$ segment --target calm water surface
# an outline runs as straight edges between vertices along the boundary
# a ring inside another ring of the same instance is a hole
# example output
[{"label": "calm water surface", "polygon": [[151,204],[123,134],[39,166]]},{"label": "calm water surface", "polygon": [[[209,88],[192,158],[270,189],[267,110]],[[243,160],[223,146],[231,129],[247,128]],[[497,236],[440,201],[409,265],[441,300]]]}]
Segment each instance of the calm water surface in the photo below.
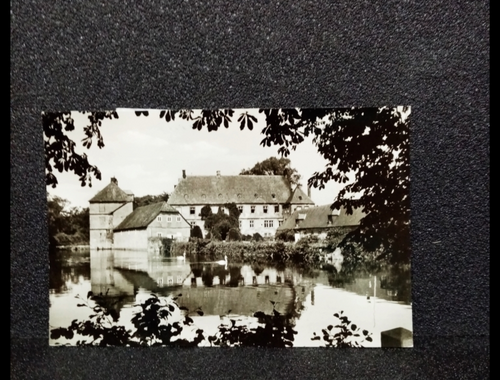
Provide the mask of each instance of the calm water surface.
[{"label": "calm water surface", "polygon": [[[145,298],[151,293],[163,296],[183,294],[177,301],[189,309],[196,325],[208,334],[215,333],[223,315],[247,320],[256,311],[271,312],[273,308],[272,301],[278,311],[293,315],[297,332],[293,346],[321,346],[323,342],[310,340],[314,332],[321,335],[321,329],[337,321],[332,315],[342,310],[357,325],[372,332],[373,342],[365,342],[364,346],[380,346],[380,332],[397,327],[403,327],[412,331],[410,272],[390,269],[380,273],[343,269],[338,272],[329,265],[321,269],[301,268],[276,264],[253,264],[229,262],[225,266],[214,262],[196,262],[149,254],[143,251],[117,251],[76,252],[60,251],[51,257],[50,278],[50,328],[68,326],[73,319],[84,320],[91,314],[88,308],[78,306],[77,294],[85,298],[88,292],[107,294],[107,299],[113,304],[113,313],[120,323],[131,328],[130,320],[133,314],[135,303]],[[194,311],[199,307],[205,314],[200,317]]]}]

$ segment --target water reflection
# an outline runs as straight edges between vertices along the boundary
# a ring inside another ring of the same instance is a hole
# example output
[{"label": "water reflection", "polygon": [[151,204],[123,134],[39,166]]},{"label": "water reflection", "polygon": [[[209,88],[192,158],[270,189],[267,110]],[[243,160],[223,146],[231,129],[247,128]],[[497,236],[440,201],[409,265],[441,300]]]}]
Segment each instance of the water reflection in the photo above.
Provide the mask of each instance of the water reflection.
[{"label": "water reflection", "polygon": [[[164,257],[143,251],[109,251],[91,251],[86,253],[60,252],[51,256],[50,279],[51,293],[72,298],[76,295],[71,284],[87,284],[91,292],[102,295],[98,302],[110,310],[114,319],[118,320],[122,311],[135,303],[137,295],[152,293],[162,296],[182,294],[178,301],[180,305],[192,310],[202,309],[207,320],[211,317],[229,314],[247,316],[259,311],[270,314],[274,308],[295,323],[309,309],[308,314],[323,311],[330,315],[337,310],[331,310],[336,294],[326,290],[340,289],[368,302],[375,298],[408,305],[411,301],[410,270],[404,267],[362,268],[346,265],[339,272],[333,265],[325,265],[321,268],[268,263],[232,263],[221,265],[211,262],[194,262]],[[50,310],[54,314],[72,314],[71,310]],[[54,308],[62,308],[65,304],[58,303]],[[351,297],[354,303],[363,301]]]},{"label": "water reflection", "polygon": [[73,286],[90,280],[90,259],[88,253],[74,253],[66,251],[62,251],[58,252],[51,252],[49,259],[50,266],[49,275],[49,287],[51,292],[58,294],[65,293],[72,290]]}]

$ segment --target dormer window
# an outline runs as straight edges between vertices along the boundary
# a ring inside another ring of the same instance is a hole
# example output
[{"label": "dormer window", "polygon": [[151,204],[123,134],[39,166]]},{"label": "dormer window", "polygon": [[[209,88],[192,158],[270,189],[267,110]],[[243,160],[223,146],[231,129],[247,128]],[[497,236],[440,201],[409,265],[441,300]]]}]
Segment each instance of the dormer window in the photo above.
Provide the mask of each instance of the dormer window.
[{"label": "dormer window", "polygon": [[300,194],[298,197],[299,200],[302,200],[302,196]]},{"label": "dormer window", "polygon": [[274,193],[270,195],[273,197],[271,198],[275,199],[276,195]]}]

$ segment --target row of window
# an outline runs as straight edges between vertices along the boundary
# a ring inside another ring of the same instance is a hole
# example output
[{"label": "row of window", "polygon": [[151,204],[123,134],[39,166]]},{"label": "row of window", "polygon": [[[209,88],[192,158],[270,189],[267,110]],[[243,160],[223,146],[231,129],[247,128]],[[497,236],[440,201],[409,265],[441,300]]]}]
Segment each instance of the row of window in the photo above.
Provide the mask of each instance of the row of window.
[{"label": "row of window", "polygon": [[[168,222],[172,222],[173,218],[172,216],[166,216],[166,221]],[[163,217],[162,216],[158,216],[157,219],[157,221],[161,222]],[[181,217],[180,216],[176,216],[176,221],[179,222],[181,221]]]},{"label": "row of window", "polygon": [[[189,211],[190,215],[196,215],[196,208],[195,206],[191,206]],[[275,214],[280,212],[280,206],[278,205],[273,205]],[[268,213],[269,209],[270,208],[266,205],[264,205],[262,210],[264,214],[265,213]],[[250,213],[255,213],[256,209],[256,206],[250,206]],[[237,206],[237,207],[240,213],[243,213],[243,206],[241,205]]]},{"label": "row of window", "polygon": [[[275,227],[274,222],[274,220],[264,220],[264,228],[271,228]],[[255,221],[253,220],[249,220],[249,226],[250,228],[254,228],[255,226]],[[239,223],[239,227],[241,228],[243,227],[242,222],[244,221],[240,220]],[[283,222],[282,221],[278,221],[278,225],[281,226]]]},{"label": "row of window", "polygon": [[[274,226],[274,221],[272,220],[264,220],[264,227],[267,228],[273,228]],[[255,220],[249,220],[249,226],[250,228],[254,228],[255,226]],[[241,220],[239,220],[239,228],[242,228],[243,226],[243,221]],[[192,221],[189,223],[193,226],[197,225],[195,221]],[[283,222],[284,221],[278,221],[278,225],[281,226]]]}]

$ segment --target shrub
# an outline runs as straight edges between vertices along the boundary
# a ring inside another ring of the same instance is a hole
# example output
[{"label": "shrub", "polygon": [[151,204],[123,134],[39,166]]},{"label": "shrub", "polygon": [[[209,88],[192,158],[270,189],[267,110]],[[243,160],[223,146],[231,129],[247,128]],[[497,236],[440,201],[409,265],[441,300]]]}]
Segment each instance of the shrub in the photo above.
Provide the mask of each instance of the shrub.
[{"label": "shrub", "polygon": [[280,241],[289,242],[295,242],[295,236],[293,232],[294,231],[281,231],[277,233],[276,234],[275,239]]},{"label": "shrub", "polygon": [[203,239],[203,233],[201,229],[198,225],[196,225],[191,229],[190,233],[190,237],[193,238]]},{"label": "shrub", "polygon": [[241,241],[241,236],[239,230],[235,228],[231,228],[228,233],[227,241]]},{"label": "shrub", "polygon": [[258,233],[254,233],[252,237],[253,242],[254,241],[258,241],[256,242],[262,241],[264,240],[262,236]]}]

